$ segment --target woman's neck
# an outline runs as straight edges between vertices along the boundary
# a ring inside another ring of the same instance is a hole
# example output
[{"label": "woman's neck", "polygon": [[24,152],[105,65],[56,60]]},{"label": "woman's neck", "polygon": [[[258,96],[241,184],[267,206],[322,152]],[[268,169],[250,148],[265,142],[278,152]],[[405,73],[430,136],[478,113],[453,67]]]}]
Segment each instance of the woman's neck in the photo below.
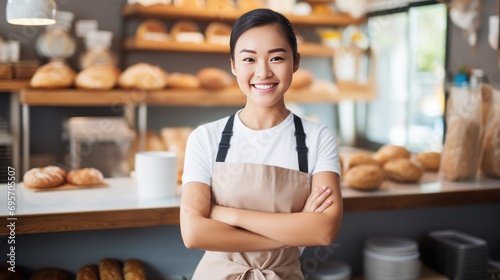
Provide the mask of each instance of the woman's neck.
[{"label": "woman's neck", "polygon": [[285,120],[289,116],[290,112],[285,106],[266,108],[250,106],[248,103],[242,110],[239,114],[240,119],[244,125],[253,130],[263,130],[271,128],[279,124]]}]

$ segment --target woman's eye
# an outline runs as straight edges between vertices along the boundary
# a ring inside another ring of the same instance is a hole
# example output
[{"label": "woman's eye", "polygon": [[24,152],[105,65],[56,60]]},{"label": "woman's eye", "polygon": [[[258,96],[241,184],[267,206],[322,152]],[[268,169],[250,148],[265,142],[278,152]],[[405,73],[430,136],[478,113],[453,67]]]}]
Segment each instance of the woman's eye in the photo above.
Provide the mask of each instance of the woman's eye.
[{"label": "woman's eye", "polygon": [[284,59],[281,57],[274,57],[270,60],[273,61],[279,61]]},{"label": "woman's eye", "polygon": [[244,58],[243,61],[246,62],[252,62],[255,61],[251,58]]}]

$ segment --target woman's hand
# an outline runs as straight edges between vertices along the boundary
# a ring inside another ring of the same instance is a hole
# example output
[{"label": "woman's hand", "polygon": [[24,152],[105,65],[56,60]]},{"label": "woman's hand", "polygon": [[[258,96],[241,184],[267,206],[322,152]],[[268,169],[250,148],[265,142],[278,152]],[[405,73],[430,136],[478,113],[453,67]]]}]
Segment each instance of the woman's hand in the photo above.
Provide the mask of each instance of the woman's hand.
[{"label": "woman's hand", "polygon": [[316,212],[320,213],[327,209],[328,207],[332,205],[332,200],[327,198],[331,195],[331,189],[326,186],[321,186],[323,187],[316,188],[309,196],[301,212]]}]

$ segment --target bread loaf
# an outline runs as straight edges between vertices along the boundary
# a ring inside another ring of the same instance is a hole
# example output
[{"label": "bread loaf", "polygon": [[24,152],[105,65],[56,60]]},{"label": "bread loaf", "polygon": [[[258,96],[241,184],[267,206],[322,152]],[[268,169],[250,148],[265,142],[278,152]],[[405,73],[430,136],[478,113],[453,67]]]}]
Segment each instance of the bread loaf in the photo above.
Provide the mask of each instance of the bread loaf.
[{"label": "bread loaf", "polygon": [[200,82],[198,78],[195,75],[178,73],[171,73],[168,77],[168,82],[167,84],[169,88],[184,89],[196,89],[200,87]]},{"label": "bread loaf", "polygon": [[162,89],[167,85],[167,81],[168,77],[167,73],[163,70],[160,67],[145,63],[138,63],[128,67],[124,72],[120,75],[118,83],[120,87],[127,89],[135,88],[139,89],[148,90],[158,90]]},{"label": "bread loaf", "polygon": [[171,33],[172,39],[178,42],[195,43],[203,43],[204,37],[199,28],[197,24],[192,21],[182,20],[177,22],[172,26]]},{"label": "bread loaf", "polygon": [[76,280],[99,280],[99,273],[97,265],[86,265],[82,267],[81,267],[77,273],[77,277]]},{"label": "bread loaf", "polygon": [[161,21],[154,19],[148,19],[141,23],[138,27],[136,31],[136,39],[140,40],[153,41],[167,41],[169,38],[167,30],[167,26]]},{"label": "bread loaf", "polygon": [[221,69],[210,67],[200,70],[197,74],[198,78],[202,87],[208,89],[215,90],[227,88],[233,84],[233,80],[231,76],[225,71]]},{"label": "bread loaf", "polygon": [[140,261],[132,259],[129,259],[124,262],[123,272],[124,280],[146,280],[146,274],[144,270],[143,265]]},{"label": "bread loaf", "polygon": [[106,258],[101,260],[98,265],[99,271],[100,280],[123,280],[122,273],[118,261],[111,259]]},{"label": "bread loaf", "polygon": [[231,28],[232,27],[227,24],[222,23],[218,22],[214,22],[210,24],[206,27],[205,34],[205,38],[208,43],[215,44],[220,44],[229,45],[229,43],[231,32]]},{"label": "bread loaf", "polygon": [[290,87],[292,89],[301,89],[309,87],[314,81],[314,78],[312,74],[309,70],[301,68],[300,68],[294,73],[293,78]]},{"label": "bread loaf", "polygon": [[384,180],[384,173],[382,169],[377,165],[359,165],[347,171],[344,180],[348,187],[358,190],[365,191],[371,191],[376,190],[380,188]]},{"label": "bread loaf", "polygon": [[398,158],[389,161],[384,164],[383,169],[386,175],[391,179],[398,182],[409,183],[414,183],[420,180],[424,173],[424,168],[414,163],[409,159],[405,158]]},{"label": "bread loaf", "polygon": [[174,4],[176,7],[194,9],[203,9],[205,6],[205,1],[203,0],[174,0]]},{"label": "bread loaf", "polygon": [[69,184],[77,185],[82,186],[87,186],[103,184],[104,182],[103,174],[98,170],[94,168],[84,168],[80,169],[76,169],[69,172],[67,176],[67,180]]},{"label": "bread loaf", "polygon": [[364,164],[372,165],[376,165],[379,166],[379,162],[373,158],[371,154],[364,152],[357,152],[348,157],[346,165],[346,170],[348,170],[356,166]]},{"label": "bread loaf", "polygon": [[38,269],[32,273],[29,279],[32,280],[67,280],[68,278],[67,272],[60,269],[59,268],[47,267],[48,268],[44,268]]},{"label": "bread loaf", "polygon": [[479,123],[470,119],[457,116],[448,121],[448,128],[441,160],[440,171],[443,177],[448,180],[468,180],[476,178],[478,155],[478,151],[480,127]]},{"label": "bread loaf", "polygon": [[107,90],[114,88],[117,82],[120,75],[120,70],[114,66],[108,65],[97,65],[95,66],[91,66],[81,71],[76,77],[76,87],[84,89]]},{"label": "bread loaf", "polygon": [[68,88],[73,86],[76,74],[70,67],[63,62],[57,61],[53,61],[55,62],[50,62],[38,68],[34,75],[30,81],[30,86],[33,88],[42,88],[49,89],[64,88]]},{"label": "bread loaf", "polygon": [[382,166],[387,162],[390,160],[400,158],[410,158],[411,154],[407,149],[401,146],[393,145],[383,145],[373,156],[373,158],[377,160],[380,164]]},{"label": "bread loaf", "polygon": [[54,166],[48,166],[43,168],[35,168],[31,169],[24,174],[23,180],[23,184],[29,187],[36,188],[48,188],[62,186],[65,182],[66,176],[66,172],[64,169]]},{"label": "bread loaf", "polygon": [[245,12],[248,11],[260,8],[264,6],[263,4],[263,0],[238,0],[237,3],[238,5],[238,9]]},{"label": "bread loaf", "polygon": [[435,172],[439,170],[440,163],[441,159],[441,154],[437,152],[421,152],[423,153],[418,153],[414,155],[413,160],[420,163],[424,168],[427,171]]},{"label": "bread loaf", "polygon": [[490,121],[485,131],[482,150],[482,156],[481,160],[480,167],[484,175],[500,178],[500,119],[498,118],[495,120]]},{"label": "bread loaf", "polygon": [[233,0],[206,0],[206,9],[218,12],[227,12],[235,10],[235,4]]}]

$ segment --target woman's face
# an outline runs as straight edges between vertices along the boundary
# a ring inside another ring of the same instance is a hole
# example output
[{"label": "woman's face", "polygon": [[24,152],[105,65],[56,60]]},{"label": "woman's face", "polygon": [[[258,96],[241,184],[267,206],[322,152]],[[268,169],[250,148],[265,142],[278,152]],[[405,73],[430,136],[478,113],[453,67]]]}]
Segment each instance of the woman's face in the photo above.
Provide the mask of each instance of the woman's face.
[{"label": "woman's face", "polygon": [[291,47],[286,39],[279,29],[273,25],[266,25],[246,30],[239,38],[235,45],[234,60],[231,64],[232,68],[232,72],[236,77],[240,88],[247,97],[248,101],[260,106],[268,107],[275,105],[278,101],[282,100],[285,93],[289,88],[292,78],[294,72],[298,69],[299,61],[293,61],[293,55]]}]

